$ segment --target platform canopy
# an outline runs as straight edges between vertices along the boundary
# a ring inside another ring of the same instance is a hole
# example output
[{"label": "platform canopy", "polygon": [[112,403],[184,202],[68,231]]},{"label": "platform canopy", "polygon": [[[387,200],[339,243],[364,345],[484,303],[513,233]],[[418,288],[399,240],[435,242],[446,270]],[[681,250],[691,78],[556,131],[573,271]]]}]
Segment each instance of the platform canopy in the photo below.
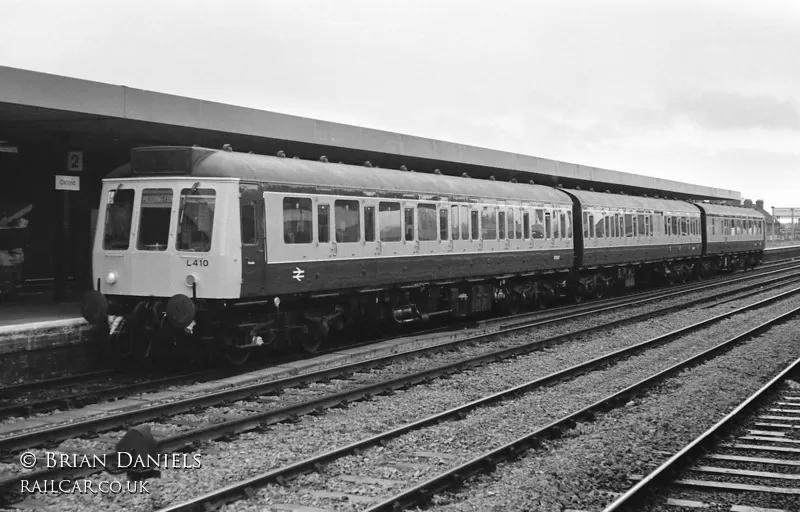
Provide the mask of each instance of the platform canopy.
[{"label": "platform canopy", "polygon": [[142,145],[198,145],[215,148],[230,143],[236,151],[272,154],[282,149],[288,156],[316,160],[323,154],[331,161],[360,164],[368,160],[375,166],[395,169],[403,165],[418,172],[433,172],[438,168],[443,174],[460,175],[465,172],[475,179],[493,176],[498,180],[534,181],[539,184],[625,193],[635,195],[657,195],[687,199],[726,201],[740,204],[740,192],[673,181],[577,164],[306,118],[89,81],[0,66],[0,146],[11,152],[15,144],[52,140],[56,144],[121,154]]}]

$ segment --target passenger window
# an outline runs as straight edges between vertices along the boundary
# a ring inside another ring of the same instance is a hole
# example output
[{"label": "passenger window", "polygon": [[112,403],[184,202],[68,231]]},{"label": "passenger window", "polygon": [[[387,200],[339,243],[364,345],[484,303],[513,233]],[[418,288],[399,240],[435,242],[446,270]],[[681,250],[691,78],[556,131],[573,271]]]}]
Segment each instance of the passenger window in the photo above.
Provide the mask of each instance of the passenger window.
[{"label": "passenger window", "polygon": [[544,213],[545,223],[544,221],[545,233],[545,239],[549,239],[553,238],[553,232],[552,217],[550,211]]},{"label": "passenger window", "polygon": [[446,241],[449,239],[448,234],[448,211],[445,207],[439,210],[439,227],[440,233],[439,233],[441,241]]},{"label": "passenger window", "polygon": [[451,221],[450,219],[451,227],[451,238],[454,240],[460,240],[459,223],[459,206],[451,206]]},{"label": "passenger window", "polygon": [[585,211],[583,213],[583,234],[584,238],[588,238],[590,237],[589,224],[590,224],[589,217],[589,213]]},{"label": "passenger window", "polygon": [[336,200],[334,204],[334,210],[336,233],[336,241],[339,243],[354,243],[360,241],[361,221],[360,217],[359,204],[358,200]]},{"label": "passenger window", "polygon": [[523,236],[525,240],[530,239],[530,216],[528,211],[523,212]]},{"label": "passenger window", "polygon": [[589,237],[591,238],[595,238],[596,233],[595,228],[594,217],[593,213],[588,216],[589,230]]},{"label": "passenger window", "polygon": [[283,205],[284,240],[286,244],[291,244],[310,243],[313,229],[312,222],[312,203],[311,199],[294,197],[284,197]]},{"label": "passenger window", "polygon": [[437,209],[435,204],[419,204],[417,209],[418,213],[418,237],[420,241],[437,241],[437,222],[436,213]]},{"label": "passenger window", "polygon": [[140,222],[137,245],[137,249],[151,251],[165,251],[168,241],[171,221],[173,189],[143,189],[140,210]]},{"label": "passenger window", "polygon": [[567,212],[566,217],[566,231],[567,235],[565,236],[569,239],[572,239],[573,234],[573,230],[572,225],[573,227],[572,216],[572,212],[571,210]]},{"label": "passenger window", "polygon": [[471,236],[473,240],[479,240],[480,229],[479,222],[479,216],[477,210],[471,210]]},{"label": "passenger window", "polygon": [[650,229],[650,217],[646,215],[642,217],[644,217],[644,226],[643,235],[646,236],[651,236]]},{"label": "passenger window", "polygon": [[240,206],[241,243],[244,245],[256,245],[256,235],[257,231],[256,224],[256,206],[255,202],[251,202]]},{"label": "passenger window", "polygon": [[326,204],[320,204],[317,209],[318,219],[318,243],[330,243],[330,205]]},{"label": "passenger window", "polygon": [[605,212],[598,212],[596,215],[594,225],[595,223],[595,235],[598,239],[606,237],[605,222]]},{"label": "passenger window", "polygon": [[550,229],[546,229],[545,220],[545,215],[544,210],[540,209],[534,209],[534,215],[535,215],[533,224],[532,229],[532,238],[537,239],[543,239],[547,237],[547,233]]},{"label": "passenger window", "polygon": [[383,242],[399,242],[402,238],[402,222],[400,210],[401,210],[400,203],[392,202],[379,202],[379,216],[378,220],[380,228],[380,240]]},{"label": "passenger window", "polygon": [[109,191],[107,201],[106,214],[103,243],[103,248],[107,250],[126,250],[129,248],[134,202],[134,190],[130,189],[117,189]]},{"label": "passenger window", "polygon": [[638,228],[637,232],[638,236],[646,236],[646,227],[645,216],[641,214],[639,214],[635,217],[637,217],[637,228]]},{"label": "passenger window", "polygon": [[633,221],[632,214],[624,214],[625,237],[633,237]]},{"label": "passenger window", "polygon": [[566,238],[567,236],[567,229],[566,214],[564,213],[560,213],[560,237],[562,238]]},{"label": "passenger window", "polygon": [[495,207],[483,207],[483,211],[481,220],[482,236],[484,240],[497,240],[497,220]]},{"label": "passenger window", "polygon": [[364,216],[365,242],[375,242],[375,211],[374,206],[364,206]]},{"label": "passenger window", "polygon": [[[505,239],[506,225],[506,218],[505,220],[506,213],[502,211],[498,212],[499,234],[499,239]],[[484,232],[484,238],[486,238],[486,234]],[[486,222],[484,222],[484,226],[486,226]]]},{"label": "passenger window", "polygon": [[522,216],[522,210],[518,208],[515,212],[515,218],[514,216],[515,224],[515,239],[523,239]]},{"label": "passenger window", "polygon": [[461,206],[460,216],[461,234],[461,240],[469,240],[470,236],[470,219],[469,208],[466,206]]},{"label": "passenger window", "polygon": [[414,208],[405,208],[405,241],[414,241]]},{"label": "passenger window", "polygon": [[211,245],[215,206],[215,189],[201,189],[187,188],[181,190],[176,246],[179,251],[206,252],[210,251]]}]

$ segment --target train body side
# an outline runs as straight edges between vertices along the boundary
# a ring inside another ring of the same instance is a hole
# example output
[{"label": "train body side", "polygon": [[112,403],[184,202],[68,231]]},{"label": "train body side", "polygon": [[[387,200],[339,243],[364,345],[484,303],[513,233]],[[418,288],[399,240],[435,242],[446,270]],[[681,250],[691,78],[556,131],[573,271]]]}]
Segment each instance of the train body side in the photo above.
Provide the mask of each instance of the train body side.
[{"label": "train body side", "polygon": [[703,211],[704,250],[703,255],[710,257],[732,254],[764,252],[765,244],[765,219],[761,213],[753,209],[731,206],[700,203],[698,207]]},{"label": "train body side", "polygon": [[675,260],[700,257],[702,248],[700,209],[693,205],[682,201],[573,190],[566,192],[575,199],[575,217],[579,219],[581,243],[577,245],[579,266],[584,269]]}]

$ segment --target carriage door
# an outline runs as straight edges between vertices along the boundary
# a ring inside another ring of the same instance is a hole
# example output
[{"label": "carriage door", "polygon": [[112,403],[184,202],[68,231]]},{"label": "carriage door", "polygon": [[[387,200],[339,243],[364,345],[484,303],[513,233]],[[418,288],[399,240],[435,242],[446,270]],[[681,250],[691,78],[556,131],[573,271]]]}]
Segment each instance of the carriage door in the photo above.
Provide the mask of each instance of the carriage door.
[{"label": "carriage door", "polygon": [[240,208],[242,267],[242,297],[262,294],[266,292],[266,245],[264,215],[264,201],[258,185],[246,184],[240,184]]}]

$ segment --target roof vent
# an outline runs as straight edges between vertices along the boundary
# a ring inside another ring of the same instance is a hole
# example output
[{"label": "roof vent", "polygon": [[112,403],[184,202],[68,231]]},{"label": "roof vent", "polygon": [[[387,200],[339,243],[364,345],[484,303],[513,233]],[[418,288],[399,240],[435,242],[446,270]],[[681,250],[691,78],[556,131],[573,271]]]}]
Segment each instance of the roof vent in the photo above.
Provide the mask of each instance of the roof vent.
[{"label": "roof vent", "polygon": [[435,169],[434,172],[435,175],[442,175],[442,173],[439,169]]},{"label": "roof vent", "polygon": [[405,165],[401,165],[399,169],[402,171],[408,172],[408,170],[406,166]]},{"label": "roof vent", "polygon": [[494,177],[493,175],[489,177],[489,180],[494,181],[496,181],[495,175]]},{"label": "roof vent", "polygon": [[277,157],[282,158],[286,158],[286,155],[284,151],[283,150],[279,150],[276,154]]},{"label": "roof vent", "polygon": [[324,155],[322,155],[319,160],[322,162],[326,163],[328,162],[328,158]]},{"label": "roof vent", "polygon": [[232,148],[233,147],[229,144],[224,144],[222,147],[223,150],[228,151],[233,151]]},{"label": "roof vent", "polygon": [[516,178],[512,178],[510,181],[510,183],[518,183],[517,179]]},{"label": "roof vent", "polygon": [[529,184],[534,185],[535,185],[535,181],[533,180],[529,180]]},{"label": "roof vent", "polygon": [[366,167],[370,167],[369,168],[373,167],[373,166],[370,161],[365,161],[363,165]]},{"label": "roof vent", "polygon": [[470,178],[470,176],[465,172],[461,174],[461,177],[466,178]]}]

